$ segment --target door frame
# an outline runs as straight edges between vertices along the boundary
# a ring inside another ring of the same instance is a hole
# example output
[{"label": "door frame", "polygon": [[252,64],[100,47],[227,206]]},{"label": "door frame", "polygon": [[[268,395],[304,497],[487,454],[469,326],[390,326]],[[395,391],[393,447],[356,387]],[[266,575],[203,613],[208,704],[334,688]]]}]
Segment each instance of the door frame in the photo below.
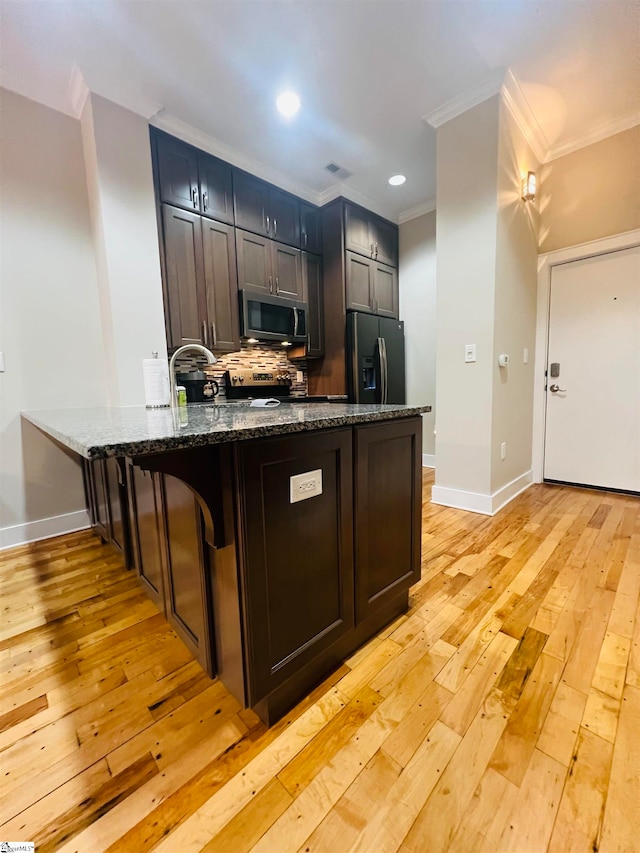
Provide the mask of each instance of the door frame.
[{"label": "door frame", "polygon": [[538,273],[536,335],[534,374],[534,397],[533,420],[532,459],[533,480],[537,483],[543,482],[546,419],[545,371],[547,366],[550,316],[551,275],[554,267],[571,262],[595,257],[630,248],[640,246],[640,228],[630,231],[538,255]]}]

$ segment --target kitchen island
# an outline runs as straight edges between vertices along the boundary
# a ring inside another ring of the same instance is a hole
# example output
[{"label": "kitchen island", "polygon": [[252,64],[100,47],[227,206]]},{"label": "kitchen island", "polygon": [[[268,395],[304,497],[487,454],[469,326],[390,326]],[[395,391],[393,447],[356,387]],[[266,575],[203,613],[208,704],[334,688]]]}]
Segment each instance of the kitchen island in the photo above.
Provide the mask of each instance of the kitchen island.
[{"label": "kitchen island", "polygon": [[143,586],[209,674],[218,678],[244,704],[271,724],[361,644],[408,607],[408,588],[420,577],[421,415],[430,407],[289,402],[271,410],[242,404],[189,406],[176,412],[138,407],[30,412],[22,416],[83,459],[88,508],[94,528],[121,551]]}]

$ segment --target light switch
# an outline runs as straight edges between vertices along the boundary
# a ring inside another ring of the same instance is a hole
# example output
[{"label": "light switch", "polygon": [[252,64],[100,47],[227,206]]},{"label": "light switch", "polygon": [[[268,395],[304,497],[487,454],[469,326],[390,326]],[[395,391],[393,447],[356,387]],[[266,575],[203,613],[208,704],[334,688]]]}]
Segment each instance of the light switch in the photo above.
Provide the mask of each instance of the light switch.
[{"label": "light switch", "polygon": [[523,362],[524,364],[528,364],[529,360],[529,349],[525,347],[523,351]]},{"label": "light switch", "polygon": [[476,362],[476,344],[466,344],[465,347],[465,363],[471,363]]},{"label": "light switch", "polygon": [[5,364],[4,353],[0,351],[0,372],[5,372]]}]

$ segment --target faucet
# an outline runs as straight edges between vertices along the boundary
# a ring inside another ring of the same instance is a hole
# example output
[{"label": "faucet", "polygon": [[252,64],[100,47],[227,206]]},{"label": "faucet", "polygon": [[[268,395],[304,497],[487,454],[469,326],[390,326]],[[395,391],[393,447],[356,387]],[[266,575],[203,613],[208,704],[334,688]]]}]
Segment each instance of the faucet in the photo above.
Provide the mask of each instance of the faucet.
[{"label": "faucet", "polygon": [[177,400],[175,368],[175,364],[177,357],[181,355],[186,351],[194,350],[203,355],[207,358],[208,364],[212,364],[216,363],[217,359],[211,351],[205,347],[199,344],[190,344],[179,347],[171,357],[169,365],[170,395],[170,403],[172,411],[177,408]]}]

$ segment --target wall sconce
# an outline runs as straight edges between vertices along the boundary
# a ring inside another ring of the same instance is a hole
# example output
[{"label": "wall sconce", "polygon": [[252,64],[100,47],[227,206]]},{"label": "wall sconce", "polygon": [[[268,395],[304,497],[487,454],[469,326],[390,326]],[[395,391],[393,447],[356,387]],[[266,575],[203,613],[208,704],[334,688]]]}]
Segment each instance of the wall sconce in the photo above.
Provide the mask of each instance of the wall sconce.
[{"label": "wall sconce", "polygon": [[534,171],[528,171],[526,176],[522,182],[522,197],[523,201],[534,201],[536,194],[536,176]]}]

